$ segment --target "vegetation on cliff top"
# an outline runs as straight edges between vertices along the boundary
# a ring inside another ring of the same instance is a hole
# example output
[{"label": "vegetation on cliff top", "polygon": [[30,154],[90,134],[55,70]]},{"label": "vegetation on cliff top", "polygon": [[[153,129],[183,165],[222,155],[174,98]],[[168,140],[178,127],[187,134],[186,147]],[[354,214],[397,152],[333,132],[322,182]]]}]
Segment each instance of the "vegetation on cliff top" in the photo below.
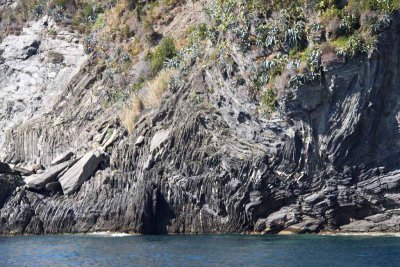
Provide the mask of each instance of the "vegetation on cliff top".
[{"label": "vegetation on cliff top", "polygon": [[[400,7],[400,0],[284,0],[280,1],[270,0],[214,0],[209,3],[204,3],[204,11],[209,19],[203,23],[190,25],[184,34],[173,33],[169,35],[160,34],[159,29],[171,23],[175,18],[168,13],[177,12],[187,2],[182,0],[141,1],[131,0],[109,1],[74,0],[26,0],[13,12],[0,12],[1,28],[13,32],[18,32],[18,27],[25,21],[48,13],[58,22],[84,34],[87,52],[91,54],[91,64],[105,66],[104,76],[108,79],[109,104],[131,99],[124,109],[123,121],[128,121],[127,128],[131,129],[139,111],[146,107],[144,97],[140,99],[141,104],[131,104],[138,102],[139,95],[150,95],[145,91],[153,87],[148,84],[159,84],[163,91],[172,75],[169,71],[160,73],[164,68],[177,70],[182,80],[192,67],[199,59],[205,68],[218,65],[223,72],[238,63],[233,61],[232,49],[237,46],[244,57],[256,57],[253,68],[247,73],[237,73],[233,78],[237,87],[245,86],[252,97],[260,101],[260,111],[269,114],[275,112],[277,96],[286,87],[297,87],[307,83],[319,82],[325,67],[332,63],[349,60],[359,55],[371,52],[376,48],[378,34],[388,28],[392,20],[393,12]],[[132,114],[128,120],[128,110],[132,110]],[[162,96],[158,92],[156,98]]]}]

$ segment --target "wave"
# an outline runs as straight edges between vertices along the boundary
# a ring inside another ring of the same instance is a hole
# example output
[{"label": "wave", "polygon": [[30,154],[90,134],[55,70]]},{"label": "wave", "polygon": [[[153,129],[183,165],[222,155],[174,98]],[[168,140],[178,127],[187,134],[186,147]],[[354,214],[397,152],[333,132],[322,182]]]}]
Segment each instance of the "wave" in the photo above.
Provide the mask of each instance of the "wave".
[{"label": "wave", "polygon": [[86,235],[96,236],[105,237],[120,237],[135,236],[132,234],[116,232],[113,232],[106,231],[102,232],[97,232],[87,233]]}]

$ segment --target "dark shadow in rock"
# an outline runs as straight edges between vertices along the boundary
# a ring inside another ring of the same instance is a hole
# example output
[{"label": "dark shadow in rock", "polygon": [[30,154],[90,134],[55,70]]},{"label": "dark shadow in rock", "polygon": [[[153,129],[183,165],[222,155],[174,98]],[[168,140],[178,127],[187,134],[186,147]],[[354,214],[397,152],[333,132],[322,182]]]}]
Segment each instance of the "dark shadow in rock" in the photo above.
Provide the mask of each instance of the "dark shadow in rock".
[{"label": "dark shadow in rock", "polygon": [[156,234],[166,234],[168,233],[167,226],[171,225],[170,221],[174,218],[175,218],[175,214],[166,200],[163,194],[161,194],[158,189],[157,191],[157,206],[156,219],[155,217],[156,223],[156,228],[155,230]]},{"label": "dark shadow in rock", "polygon": [[152,44],[157,44],[163,39],[163,35],[157,32],[153,32],[151,35],[151,41],[154,43]]},{"label": "dark shadow in rock", "polygon": [[238,116],[238,118],[237,118],[239,123],[246,123],[244,122],[249,121],[251,120],[251,116],[249,114],[242,112],[240,112]]},{"label": "dark shadow in rock", "polygon": [[13,193],[16,189],[18,187],[23,185],[24,183],[21,177],[12,175],[0,174],[0,208],[2,208],[4,204],[7,200]]}]

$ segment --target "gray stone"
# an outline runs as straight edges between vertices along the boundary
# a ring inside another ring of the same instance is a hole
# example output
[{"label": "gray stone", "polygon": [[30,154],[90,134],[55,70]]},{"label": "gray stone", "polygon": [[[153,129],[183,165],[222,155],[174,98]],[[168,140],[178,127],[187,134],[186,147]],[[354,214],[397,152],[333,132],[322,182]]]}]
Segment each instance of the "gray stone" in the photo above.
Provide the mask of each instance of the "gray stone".
[{"label": "gray stone", "polygon": [[24,184],[23,180],[19,177],[11,175],[5,174],[0,174],[0,208],[2,207],[4,203],[12,194],[18,187],[23,185]]},{"label": "gray stone", "polygon": [[105,138],[106,138],[108,131],[110,127],[110,125],[107,125],[103,130],[101,133],[97,134],[94,136],[93,141],[99,143],[99,144],[103,143]]},{"label": "gray stone", "polygon": [[15,166],[12,168],[14,173],[17,173],[24,176],[29,176],[33,174],[34,172],[31,170],[29,170],[25,168],[19,166]]},{"label": "gray stone", "polygon": [[33,173],[37,173],[38,171],[43,169],[43,166],[42,166],[38,164],[30,164],[22,166],[25,167],[23,168]]},{"label": "gray stone", "polygon": [[37,189],[38,190],[43,189],[46,185],[48,183],[53,182],[60,173],[68,167],[69,163],[70,162],[65,162],[58,165],[52,167],[47,171],[41,174],[38,174],[30,176],[25,179],[25,182],[29,188]]},{"label": "gray stone", "polygon": [[66,152],[56,157],[51,163],[51,165],[56,165],[66,161],[70,160],[74,154],[72,151],[67,151],[69,152]]},{"label": "gray stone", "polygon": [[[0,146],[3,144],[6,130],[15,125],[19,125],[25,120],[48,111],[56,101],[59,95],[66,87],[73,77],[79,70],[87,58],[84,52],[84,48],[82,44],[73,43],[68,36],[74,37],[76,35],[66,31],[55,25],[44,24],[41,19],[35,22],[27,23],[20,35],[9,35],[0,41],[0,51],[3,51],[0,57],[0,104],[0,138]],[[52,28],[60,34],[60,38],[53,38],[45,33]],[[52,61],[59,62],[62,60],[62,64],[49,64],[44,58],[52,57]],[[46,20],[53,22],[48,17]],[[0,159],[3,156],[0,151]],[[2,103],[8,103],[6,106]]]},{"label": "gray stone", "polygon": [[162,146],[168,139],[170,134],[170,130],[160,130],[162,131],[158,131],[153,137],[151,141],[150,147],[150,151],[151,153]]},{"label": "gray stone", "polygon": [[145,138],[143,137],[145,136],[139,136],[136,141],[135,144],[137,146],[139,146],[143,144]]},{"label": "gray stone", "polygon": [[[157,107],[143,109],[132,132],[124,134],[115,146],[108,147],[106,156],[102,159],[102,171],[92,166],[98,164],[94,155],[85,156],[80,162],[60,176],[69,187],[64,190],[68,195],[38,192],[21,187],[17,192],[12,187],[8,190],[1,209],[0,234],[73,233],[101,230],[134,232],[144,234],[176,233],[267,232],[298,233],[328,231],[400,231],[399,218],[400,196],[399,192],[400,140],[400,101],[399,80],[400,14],[395,13],[389,30],[380,34],[376,52],[368,55],[360,54],[344,63],[335,63],[322,73],[323,80],[292,87],[277,76],[277,111],[267,116],[260,111],[260,94],[251,95],[248,90],[261,66],[255,59],[276,54],[266,55],[264,49],[250,49],[244,54],[240,43],[233,39],[227,45],[229,58],[220,57],[221,64],[210,64],[206,69],[200,64],[194,64],[187,68],[187,75],[166,91]],[[103,143],[111,133],[103,131],[120,109],[121,103],[104,105],[110,94],[107,75],[128,85],[130,75],[120,75],[107,68],[101,75],[95,75],[95,64],[87,64],[65,89],[57,102],[45,116],[35,113],[23,118],[35,118],[11,127],[9,117],[24,106],[13,97],[0,102],[0,116],[6,116],[4,125],[13,129],[6,134],[4,154],[11,159],[5,162],[39,162],[48,167],[54,151],[83,151]],[[98,144],[87,140],[94,131],[106,133]],[[20,98],[25,99],[31,92],[30,86],[21,86]],[[23,66],[42,55],[38,54],[13,66]],[[238,123],[238,114],[250,114],[245,123]],[[146,136],[140,143],[149,145],[135,145],[135,138],[141,135]],[[17,79],[0,84],[0,90],[14,83]],[[210,54],[214,46],[204,47],[204,55]],[[144,66],[149,64],[139,55],[136,59]],[[4,69],[0,80],[10,77]],[[120,123],[112,123],[112,128],[118,129]],[[72,58],[65,55],[64,64]],[[46,43],[42,38],[41,50]],[[166,133],[159,129],[172,129]],[[19,91],[11,90],[13,96]]]},{"label": "gray stone", "polygon": [[5,10],[3,9],[11,8],[11,9],[16,7],[18,2],[18,0],[0,0],[0,11]]},{"label": "gray stone", "polygon": [[110,146],[114,143],[115,143],[118,138],[118,130],[114,129],[113,132],[113,133],[108,140],[103,143],[102,148],[105,149]]},{"label": "gray stone", "polygon": [[81,185],[93,175],[97,168],[101,160],[101,153],[99,150],[95,150],[88,153],[83,157],[68,170],[63,176],[58,179],[62,187],[64,194],[68,195],[73,193],[80,188]]}]

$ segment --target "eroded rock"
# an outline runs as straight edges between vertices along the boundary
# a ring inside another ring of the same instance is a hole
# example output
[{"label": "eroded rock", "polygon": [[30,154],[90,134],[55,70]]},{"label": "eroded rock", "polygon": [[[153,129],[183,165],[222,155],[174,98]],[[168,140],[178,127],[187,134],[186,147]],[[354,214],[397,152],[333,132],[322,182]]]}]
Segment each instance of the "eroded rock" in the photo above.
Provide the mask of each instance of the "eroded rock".
[{"label": "eroded rock", "polygon": [[64,175],[59,178],[59,181],[62,187],[64,194],[68,195],[73,193],[80,188],[83,183],[93,175],[99,164],[101,160],[101,151],[95,150],[88,153],[83,157],[68,170]]},{"label": "eroded rock", "polygon": [[38,190],[43,189],[46,185],[47,184],[53,182],[58,175],[69,166],[69,162],[65,162],[58,165],[52,167],[47,171],[45,173],[33,175],[26,178],[25,181],[28,187]]},{"label": "eroded rock", "polygon": [[66,152],[56,157],[51,163],[51,165],[56,165],[69,160],[74,156],[74,152],[70,151]]},{"label": "eroded rock", "polygon": [[[230,62],[223,62],[229,70],[221,70],[220,63],[205,69],[195,63],[178,86],[166,91],[160,106],[140,115],[133,133],[127,134],[118,141],[118,145],[110,145],[100,167],[96,151],[88,153],[70,169],[59,175],[64,196],[59,196],[56,181],[46,184],[47,195],[33,190],[17,189],[5,202],[1,210],[0,233],[42,233],[83,232],[101,230],[134,232],[147,234],[184,233],[256,232],[265,233],[302,233],[324,231],[400,231],[399,220],[400,199],[399,188],[400,144],[399,65],[400,17],[394,20],[389,33],[384,33],[377,44],[379,52],[368,55],[359,55],[345,63],[333,62],[323,74],[323,81],[278,90],[278,111],[267,117],[259,113],[260,107],[249,94],[248,88],[256,69],[257,52],[242,53],[240,46],[229,46]],[[73,149],[79,155],[84,151],[107,143],[111,134],[106,128],[118,107],[104,107],[101,93],[105,86],[89,64],[88,70],[80,72],[69,86],[59,102],[45,118],[18,126],[7,138],[10,149],[6,156],[15,162],[40,162],[46,167],[59,152]],[[237,87],[233,87],[239,73],[243,80]],[[19,104],[15,101],[9,107]]]},{"label": "eroded rock", "polygon": [[24,185],[23,179],[17,176],[4,174],[0,174],[0,208],[2,207],[4,203],[12,194],[16,189],[18,187]]},{"label": "eroded rock", "polygon": [[136,141],[135,144],[137,146],[139,146],[143,144],[145,138],[143,137],[145,136],[139,136]]},{"label": "eroded rock", "polygon": [[[22,31],[20,35],[8,35],[1,41],[0,46],[1,55],[0,66],[0,146],[3,144],[6,130],[21,123],[25,120],[34,116],[48,111],[59,95],[65,88],[73,77],[80,69],[82,64],[86,61],[87,57],[84,52],[83,45],[71,42],[75,34],[67,32],[57,26],[48,16],[35,22],[31,22]],[[54,38],[47,33],[49,29],[57,30],[60,34],[60,38]]]},{"label": "eroded rock", "polygon": [[170,134],[170,130],[161,130],[154,134],[154,135],[151,141],[150,147],[150,151],[151,153],[162,146],[166,140],[168,140]]}]

